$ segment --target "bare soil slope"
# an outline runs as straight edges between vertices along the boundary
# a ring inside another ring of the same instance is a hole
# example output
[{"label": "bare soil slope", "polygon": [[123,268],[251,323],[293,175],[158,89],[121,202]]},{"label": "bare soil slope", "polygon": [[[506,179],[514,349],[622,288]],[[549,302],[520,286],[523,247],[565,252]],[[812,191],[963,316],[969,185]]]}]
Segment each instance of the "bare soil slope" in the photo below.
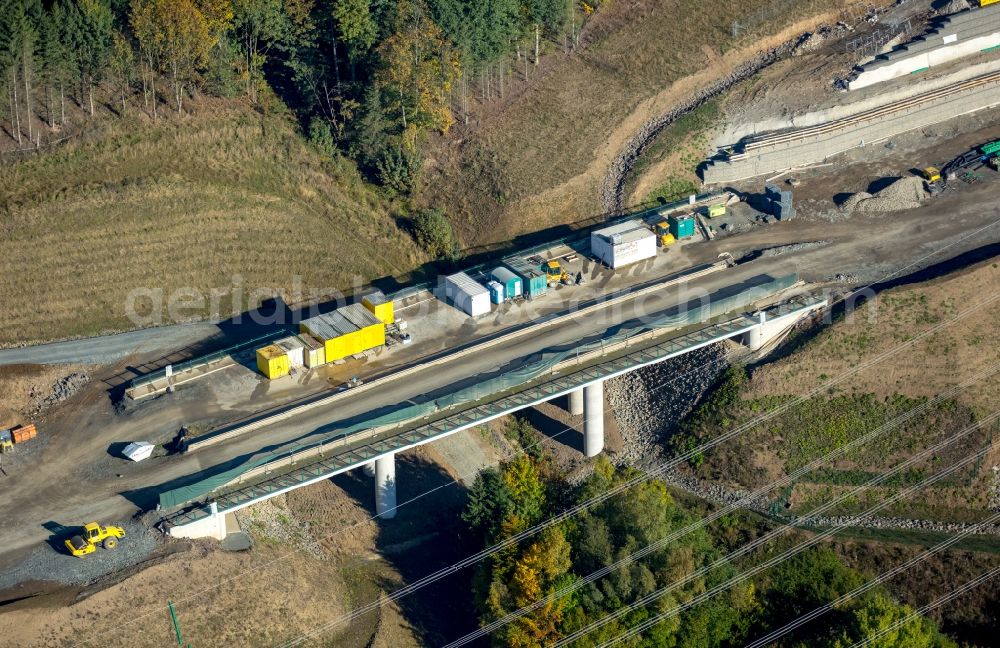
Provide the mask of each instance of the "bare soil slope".
[{"label": "bare soil slope", "polygon": [[707,4],[690,0],[638,0],[624,3],[606,3],[588,22],[575,53],[549,55],[539,70],[529,69],[529,82],[516,84],[505,100],[465,127],[459,125],[436,147],[425,176],[425,201],[445,200],[466,243],[482,244],[506,240],[516,234],[593,217],[601,212],[600,188],[619,151],[647,122],[685,101],[699,89],[721,78],[764,49],[797,36],[821,22],[837,17],[844,3],[817,0],[795,4],[793,13],[782,2],[769,3],[770,18],[733,39],[732,20],[752,24],[760,8],[729,0]]}]

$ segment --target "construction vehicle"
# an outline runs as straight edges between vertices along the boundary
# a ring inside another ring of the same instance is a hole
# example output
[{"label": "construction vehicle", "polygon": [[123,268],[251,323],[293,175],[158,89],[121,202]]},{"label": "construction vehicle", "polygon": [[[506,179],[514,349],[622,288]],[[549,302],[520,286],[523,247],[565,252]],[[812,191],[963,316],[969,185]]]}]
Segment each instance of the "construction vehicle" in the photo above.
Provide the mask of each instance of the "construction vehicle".
[{"label": "construction vehicle", "polygon": [[9,451],[13,451],[14,447],[11,430],[0,430],[0,453],[4,453]]},{"label": "construction vehicle", "polygon": [[78,557],[85,556],[96,551],[97,545],[101,545],[106,550],[116,549],[119,539],[125,537],[125,531],[120,527],[109,525],[103,527],[97,522],[86,523],[82,535],[75,535],[65,541],[65,545],[72,555]]},{"label": "construction vehicle", "polygon": [[546,273],[547,283],[551,284],[556,283],[570,283],[570,276],[562,267],[558,260],[551,260],[546,263],[544,269]]},{"label": "construction vehicle", "polygon": [[669,224],[667,221],[662,221],[655,226],[654,231],[657,237],[657,241],[660,246],[665,248],[673,245],[676,241],[676,239],[670,231]]},{"label": "construction vehicle", "polygon": [[922,174],[923,178],[929,183],[933,184],[939,182],[941,179],[941,173],[939,169],[933,166],[923,169]]}]

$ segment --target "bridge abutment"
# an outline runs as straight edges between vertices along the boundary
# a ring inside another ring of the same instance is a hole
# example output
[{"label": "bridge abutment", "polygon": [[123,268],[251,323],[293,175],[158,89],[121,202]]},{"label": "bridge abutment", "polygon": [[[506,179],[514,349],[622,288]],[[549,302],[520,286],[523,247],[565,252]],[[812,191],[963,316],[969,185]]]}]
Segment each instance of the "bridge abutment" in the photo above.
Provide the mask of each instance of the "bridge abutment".
[{"label": "bridge abutment", "polygon": [[603,381],[599,381],[583,387],[584,441],[584,454],[588,457],[594,457],[602,452],[604,445],[604,392]]},{"label": "bridge abutment", "polygon": [[397,502],[396,488],[395,457],[393,452],[378,458],[374,462],[375,466],[376,512],[378,516],[384,519],[395,518]]}]

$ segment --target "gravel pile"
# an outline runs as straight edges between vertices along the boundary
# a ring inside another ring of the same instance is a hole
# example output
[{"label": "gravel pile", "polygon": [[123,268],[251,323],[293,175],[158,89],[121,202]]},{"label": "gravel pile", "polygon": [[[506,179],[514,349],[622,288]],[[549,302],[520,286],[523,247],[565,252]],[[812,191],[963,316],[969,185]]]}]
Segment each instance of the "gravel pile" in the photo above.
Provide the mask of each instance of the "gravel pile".
[{"label": "gravel pile", "polygon": [[796,252],[800,252],[818,248],[829,244],[829,241],[817,241],[807,242],[778,246],[762,250],[761,257],[773,257]]},{"label": "gravel pile", "polygon": [[71,397],[90,381],[90,376],[81,372],[74,372],[54,382],[47,394],[33,388],[29,395],[32,400],[31,414],[35,415],[47,408]]},{"label": "gravel pile", "polygon": [[967,0],[949,0],[946,2],[940,2],[935,3],[935,8],[940,16],[948,15],[962,11],[971,9],[971,6]]},{"label": "gravel pile", "polygon": [[684,355],[677,358],[640,369],[606,381],[605,386],[606,394],[623,439],[623,448],[616,458],[618,463],[641,467],[647,467],[662,460],[664,442],[677,430],[679,422],[691,409],[705,391],[728,365],[727,348],[723,342]]},{"label": "gravel pile", "polygon": [[862,192],[852,195],[841,205],[841,209],[846,212],[884,213],[912,209],[920,206],[927,195],[922,178],[910,177],[899,178],[881,190],[873,194]]},{"label": "gravel pile", "polygon": [[63,545],[63,541],[75,532],[71,529],[52,540],[35,548],[21,564],[14,568],[0,573],[0,589],[5,589],[25,581],[53,581],[69,585],[87,585],[106,575],[129,567],[145,560],[162,541],[162,534],[134,520],[124,522],[110,521],[106,523],[121,526],[125,531],[125,536],[114,550],[105,550],[99,547],[94,553],[84,557],[75,557],[69,554]]}]

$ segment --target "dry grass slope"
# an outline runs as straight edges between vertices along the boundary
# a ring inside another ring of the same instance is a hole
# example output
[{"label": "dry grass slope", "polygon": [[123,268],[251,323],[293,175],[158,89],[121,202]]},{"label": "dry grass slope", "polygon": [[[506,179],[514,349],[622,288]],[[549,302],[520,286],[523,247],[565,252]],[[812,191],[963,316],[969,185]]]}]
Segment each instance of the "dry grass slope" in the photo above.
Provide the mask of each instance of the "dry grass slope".
[{"label": "dry grass slope", "polygon": [[[5,166],[0,174],[0,299],[4,312],[0,345],[13,345],[134,328],[125,314],[126,295],[134,288],[163,288],[165,296],[184,286],[208,296],[213,288],[221,289],[221,312],[232,312],[234,276],[242,277],[244,304],[252,289],[264,288],[264,293],[290,294],[298,275],[306,291],[349,288],[356,276],[366,280],[407,271],[425,259],[389,215],[387,204],[363,184],[350,165],[328,161],[308,146],[284,117],[262,117],[241,108],[215,107],[210,115],[153,124],[115,124],[105,133],[43,157]],[[209,303],[183,312],[186,317],[204,317]]]}]

